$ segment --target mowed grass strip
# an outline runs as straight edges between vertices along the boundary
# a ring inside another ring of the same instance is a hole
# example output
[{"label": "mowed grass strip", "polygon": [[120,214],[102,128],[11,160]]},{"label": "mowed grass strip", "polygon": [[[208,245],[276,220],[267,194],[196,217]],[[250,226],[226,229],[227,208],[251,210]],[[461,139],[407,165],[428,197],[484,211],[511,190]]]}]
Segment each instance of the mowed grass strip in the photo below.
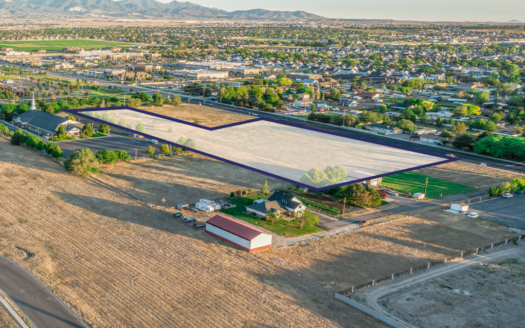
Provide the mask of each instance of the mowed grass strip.
[{"label": "mowed grass strip", "polygon": [[16,51],[32,51],[41,49],[53,51],[60,51],[65,48],[72,47],[78,47],[86,49],[100,49],[111,46],[114,47],[120,47],[124,48],[130,45],[139,45],[134,43],[106,41],[92,40],[41,40],[37,41],[6,41],[0,42],[1,47],[13,48]]},{"label": "mowed grass strip", "polygon": [[236,206],[236,208],[224,210],[221,211],[235,217],[279,234],[289,238],[297,237],[309,234],[324,231],[316,226],[305,227],[304,225],[302,230],[299,225],[294,219],[293,221],[279,220],[272,224],[270,221],[263,220],[255,218],[245,213],[245,207],[253,204],[253,201],[259,199],[266,199],[271,195],[259,194],[254,194],[241,197],[236,197],[228,201]]},{"label": "mowed grass strip", "polygon": [[[398,192],[403,193],[409,192],[412,194],[420,192],[421,193],[425,193],[425,184],[427,176],[414,172],[406,172],[382,178],[383,180],[383,184],[398,191]],[[428,178],[427,198],[436,199],[447,196],[471,192],[476,190],[475,188],[440,179],[431,177]]]}]

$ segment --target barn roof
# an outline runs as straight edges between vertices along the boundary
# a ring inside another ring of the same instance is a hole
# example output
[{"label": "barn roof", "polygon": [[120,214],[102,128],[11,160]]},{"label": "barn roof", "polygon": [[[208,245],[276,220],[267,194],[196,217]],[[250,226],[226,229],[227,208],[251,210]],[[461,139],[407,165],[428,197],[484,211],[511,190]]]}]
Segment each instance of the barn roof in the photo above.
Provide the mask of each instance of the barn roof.
[{"label": "barn roof", "polygon": [[220,215],[216,215],[210,219],[206,222],[208,223],[240,237],[248,240],[252,240],[261,234],[268,234],[245,224],[244,224],[233,219],[229,218]]}]

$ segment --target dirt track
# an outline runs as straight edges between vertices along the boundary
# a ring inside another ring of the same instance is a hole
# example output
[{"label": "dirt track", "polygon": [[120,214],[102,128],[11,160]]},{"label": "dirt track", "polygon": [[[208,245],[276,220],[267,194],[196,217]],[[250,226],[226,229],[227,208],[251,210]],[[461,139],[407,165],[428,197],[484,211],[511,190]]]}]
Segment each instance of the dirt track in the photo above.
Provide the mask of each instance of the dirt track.
[{"label": "dirt track", "polygon": [[379,313],[387,316],[403,324],[408,327],[418,327],[400,319],[395,317],[391,314],[379,303],[381,299],[388,295],[413,286],[424,281],[459,270],[464,269],[476,264],[490,262],[495,260],[525,253],[525,243],[521,242],[517,247],[513,245],[507,246],[502,250],[497,249],[493,251],[469,257],[463,260],[459,259],[449,264],[417,274],[413,276],[409,276],[387,283],[376,286],[357,293],[352,299],[360,301],[373,310]]}]

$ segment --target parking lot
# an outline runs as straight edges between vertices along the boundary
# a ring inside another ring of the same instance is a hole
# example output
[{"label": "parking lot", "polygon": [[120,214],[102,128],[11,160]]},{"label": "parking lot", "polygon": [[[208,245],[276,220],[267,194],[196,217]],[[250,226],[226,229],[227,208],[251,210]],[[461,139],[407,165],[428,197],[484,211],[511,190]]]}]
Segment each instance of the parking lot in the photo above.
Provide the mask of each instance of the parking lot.
[{"label": "parking lot", "polygon": [[507,226],[523,230],[525,230],[525,195],[513,195],[515,196],[509,199],[504,198],[500,198],[479,203],[470,206],[471,211],[478,212],[481,218],[491,220]]},{"label": "parking lot", "polygon": [[130,154],[134,158],[135,154],[139,157],[147,156],[146,151],[151,144],[147,141],[148,140],[129,137],[117,136],[110,136],[106,137],[103,137],[84,139],[73,140],[58,142],[57,143],[61,148],[63,152],[63,156],[66,158],[77,149],[89,148],[95,155],[100,150],[124,150]]}]

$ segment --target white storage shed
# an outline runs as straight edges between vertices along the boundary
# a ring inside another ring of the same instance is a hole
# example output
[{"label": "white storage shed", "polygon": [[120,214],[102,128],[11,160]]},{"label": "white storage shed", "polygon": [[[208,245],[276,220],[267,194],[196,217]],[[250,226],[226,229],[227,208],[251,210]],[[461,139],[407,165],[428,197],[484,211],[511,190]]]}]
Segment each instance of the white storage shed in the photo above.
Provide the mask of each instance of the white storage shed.
[{"label": "white storage shed", "polygon": [[455,204],[451,204],[451,208],[449,209],[456,211],[460,213],[464,213],[468,212],[469,208],[469,206],[467,204],[463,203],[459,203]]},{"label": "white storage shed", "polygon": [[254,252],[270,248],[272,241],[272,235],[245,224],[233,219],[221,215],[217,215],[206,221],[206,232],[242,249],[249,252]]}]

